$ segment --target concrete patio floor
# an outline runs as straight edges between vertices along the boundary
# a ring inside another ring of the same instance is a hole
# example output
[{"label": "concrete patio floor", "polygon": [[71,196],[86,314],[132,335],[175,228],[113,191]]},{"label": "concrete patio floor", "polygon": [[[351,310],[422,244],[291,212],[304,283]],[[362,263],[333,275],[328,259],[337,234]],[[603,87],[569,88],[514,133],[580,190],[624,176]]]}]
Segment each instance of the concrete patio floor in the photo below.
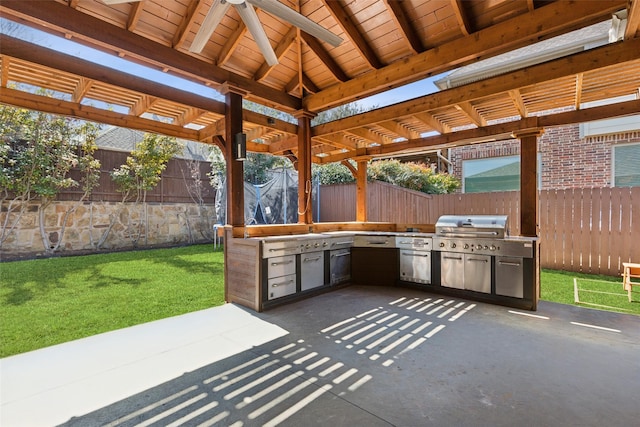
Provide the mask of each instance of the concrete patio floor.
[{"label": "concrete patio floor", "polygon": [[351,286],[257,314],[231,304],[100,335],[0,360],[2,427],[63,425],[70,426],[210,425],[357,426],[622,426],[637,425],[640,411],[640,317],[541,302],[537,312],[527,312],[401,288]]}]

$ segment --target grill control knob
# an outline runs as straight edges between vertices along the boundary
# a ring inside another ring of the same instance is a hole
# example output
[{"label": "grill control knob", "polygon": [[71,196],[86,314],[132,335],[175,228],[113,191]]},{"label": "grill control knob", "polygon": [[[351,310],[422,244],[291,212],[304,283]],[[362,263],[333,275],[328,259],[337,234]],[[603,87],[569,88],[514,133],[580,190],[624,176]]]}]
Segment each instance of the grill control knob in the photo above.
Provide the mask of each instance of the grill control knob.
[{"label": "grill control knob", "polygon": [[496,250],[496,246],[495,245],[491,245],[489,249],[492,251],[495,251]]},{"label": "grill control knob", "polygon": [[469,249],[469,244],[464,244],[464,249]]},{"label": "grill control knob", "polygon": [[457,244],[456,246],[456,243],[451,243],[451,248],[456,248]]},{"label": "grill control knob", "polygon": [[438,245],[441,247],[445,247],[445,243],[443,242],[442,242]]},{"label": "grill control knob", "polygon": [[489,248],[486,244],[484,247],[485,250],[488,250]]}]

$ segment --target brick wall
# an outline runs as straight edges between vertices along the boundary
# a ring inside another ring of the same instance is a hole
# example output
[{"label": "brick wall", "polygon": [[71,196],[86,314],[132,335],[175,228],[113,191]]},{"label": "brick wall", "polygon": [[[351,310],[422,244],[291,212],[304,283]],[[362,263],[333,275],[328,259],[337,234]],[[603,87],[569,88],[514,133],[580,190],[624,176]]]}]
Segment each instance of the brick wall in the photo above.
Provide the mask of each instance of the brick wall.
[{"label": "brick wall", "polygon": [[[560,127],[547,128],[539,141],[539,150],[541,158],[541,179],[542,189],[557,189],[603,187],[611,186],[612,176],[612,147],[617,144],[634,143],[640,143],[640,131],[580,138],[580,125],[572,125]],[[450,150],[450,159],[453,163],[455,176],[462,178],[462,163],[466,160],[518,155],[520,151],[519,140],[507,140],[455,148]]]}]

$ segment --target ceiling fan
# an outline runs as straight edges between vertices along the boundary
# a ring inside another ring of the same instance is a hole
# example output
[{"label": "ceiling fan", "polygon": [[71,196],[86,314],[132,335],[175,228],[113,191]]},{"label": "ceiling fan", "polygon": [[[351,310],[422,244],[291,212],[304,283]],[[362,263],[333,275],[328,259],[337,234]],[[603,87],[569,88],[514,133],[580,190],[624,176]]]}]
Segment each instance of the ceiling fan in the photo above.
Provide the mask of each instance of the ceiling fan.
[{"label": "ceiling fan", "polygon": [[[342,43],[342,39],[338,36],[319,25],[298,12],[288,7],[276,0],[214,0],[212,5],[207,14],[189,49],[192,52],[198,53],[202,51],[207,42],[230,7],[234,6],[244,22],[263,55],[267,63],[271,66],[278,64],[278,59],[260,22],[255,11],[255,6],[299,28],[303,31],[335,47]],[[141,0],[101,0],[108,5],[132,2]]]}]

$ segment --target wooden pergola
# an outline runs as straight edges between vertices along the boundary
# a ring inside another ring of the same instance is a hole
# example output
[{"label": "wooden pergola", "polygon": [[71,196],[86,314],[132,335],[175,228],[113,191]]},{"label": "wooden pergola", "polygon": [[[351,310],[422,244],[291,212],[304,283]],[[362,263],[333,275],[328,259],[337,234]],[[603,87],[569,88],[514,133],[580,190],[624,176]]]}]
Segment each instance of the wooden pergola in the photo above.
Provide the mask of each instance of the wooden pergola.
[{"label": "wooden pergola", "polygon": [[[1,82],[1,103],[218,145],[227,158],[228,220],[235,236],[270,232],[244,226],[243,163],[233,160],[235,135],[245,134],[249,151],[285,156],[295,162],[299,175],[300,230],[313,222],[307,194],[311,177],[311,164],[355,160],[358,186],[357,221],[366,222],[366,163],[377,156],[433,150],[512,137],[520,138],[522,159],[521,224],[522,236],[537,236],[536,152],[538,136],[548,127],[640,113],[640,0],[547,1],[527,0],[357,0],[284,0],[280,1],[343,39],[336,48],[257,7],[258,16],[279,63],[269,66],[236,10],[230,7],[201,51],[195,53],[188,50],[214,1],[210,0],[147,0],[109,5],[100,0],[55,0],[43,1],[1,0],[0,16],[214,88],[225,96],[224,102],[137,77],[4,34],[0,36]],[[539,64],[313,127],[310,121],[317,113],[606,20],[615,15],[627,23],[620,41]],[[243,98],[292,114],[298,122],[292,123],[242,109]],[[635,100],[586,109],[580,108],[583,103],[634,94]],[[48,97],[20,89],[26,86],[52,90],[65,96]],[[125,108],[124,113],[91,106],[91,100]],[[422,137],[435,130],[436,136]]]}]

